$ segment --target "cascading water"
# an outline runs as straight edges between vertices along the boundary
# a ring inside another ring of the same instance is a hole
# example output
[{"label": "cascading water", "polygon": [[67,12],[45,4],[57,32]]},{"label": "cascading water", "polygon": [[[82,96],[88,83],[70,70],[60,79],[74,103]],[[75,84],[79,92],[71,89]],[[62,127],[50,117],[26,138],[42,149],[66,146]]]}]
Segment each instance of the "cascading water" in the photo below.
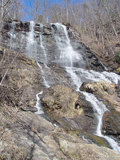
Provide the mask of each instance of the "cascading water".
[{"label": "cascading water", "polygon": [[30,31],[28,37],[29,44],[33,44],[34,42],[34,28],[35,24],[34,21],[30,21]]},{"label": "cascading water", "polygon": [[[46,63],[47,63],[47,58],[46,49],[44,45],[42,36],[40,33],[40,46],[43,52],[44,58],[44,64],[45,68],[49,69],[49,68]],[[43,69],[41,65],[38,63],[37,64],[41,70],[42,75],[43,79],[44,86],[47,88],[51,87],[50,86],[46,80],[45,78],[45,74]],[[41,29],[43,29],[43,26],[41,26]]]},{"label": "cascading water", "polygon": [[74,51],[71,44],[70,43],[70,39],[69,39],[67,31],[65,26],[59,23],[55,23],[57,24],[53,24],[57,27],[58,32],[59,30],[58,34],[54,34],[55,39],[60,52],[60,62],[63,68],[64,67],[72,67],[74,62],[79,62],[77,61],[81,60],[81,64],[84,65],[82,64],[83,60],[82,56],[78,54],[78,53]]},{"label": "cascading water", "polygon": [[104,103],[100,101],[92,94],[84,92],[82,92],[85,96],[87,101],[89,101],[93,107],[95,114],[98,120],[98,124],[96,130],[95,135],[105,138],[109,143],[114,150],[119,153],[120,153],[120,148],[117,142],[111,138],[107,136],[105,136],[101,133],[102,123],[102,119],[105,111],[109,111],[108,110],[104,104],[102,104]]},{"label": "cascading water", "polygon": [[[34,29],[35,25],[34,21],[30,21],[30,30],[28,34],[27,41],[27,46],[26,51],[27,49],[27,55],[30,57],[34,58],[36,60],[37,57],[36,56],[37,54],[35,53],[37,49],[37,45],[34,39]],[[40,93],[36,94],[36,97],[37,101],[35,107],[39,110],[35,113],[38,114],[42,114],[44,113],[41,106],[41,103],[39,95],[40,95],[44,92],[42,90]],[[45,78],[45,75],[41,65],[37,62],[37,64],[39,67],[41,71],[44,85],[47,89],[48,88],[50,87]],[[43,53],[45,60],[45,64],[47,61],[47,57],[44,45],[43,46],[43,41],[41,33],[40,35],[40,46],[43,52]]]},{"label": "cascading water", "polygon": [[15,47],[15,42],[14,42],[16,38],[15,31],[15,27],[16,23],[14,22],[12,23],[11,24],[11,29],[9,33],[8,33],[10,37],[10,46],[9,44],[10,48],[10,49],[14,49]]},{"label": "cascading water", "polygon": [[37,48],[36,45],[37,45],[35,40],[34,37],[34,29],[35,25],[34,21],[30,21],[30,30],[27,37],[27,44],[26,48],[27,54],[26,52],[27,56],[31,57],[29,58],[34,58],[36,61],[36,51],[37,53],[36,48]]},{"label": "cascading water", "polygon": [[51,87],[50,86],[47,81],[46,81],[44,72],[41,65],[38,63],[37,64],[39,67],[41,71],[43,80],[44,86],[47,88]]},{"label": "cascading water", "polygon": [[47,63],[47,58],[46,49],[43,43],[43,38],[41,34],[40,35],[40,46],[43,51],[44,57],[44,63]]},{"label": "cascading water", "polygon": [[[71,43],[70,45],[70,40],[67,31],[66,26],[65,26],[61,24],[57,23],[53,25],[55,25],[57,29],[56,34],[54,31],[54,35],[56,42],[57,46],[60,51],[60,64],[65,68],[67,72],[70,76],[73,81],[73,82],[76,87],[76,89],[78,92],[81,85],[85,80],[94,81],[99,81],[101,80],[115,83],[117,84],[120,79],[120,76],[119,76],[114,73],[102,72],[103,73],[96,72],[91,70],[89,71],[85,69],[85,65],[80,65],[77,69],[74,65],[74,63],[78,62],[82,64],[84,64],[83,57],[73,50]],[[104,136],[101,131],[102,125],[102,119],[105,111],[107,111],[107,109],[105,105],[101,102],[93,95],[89,93],[84,92],[80,92],[85,96],[86,100],[90,102],[95,112],[96,118],[98,119],[98,123],[95,134],[98,136],[105,138],[109,143],[113,149],[119,153],[120,153],[120,148],[118,144],[111,138],[107,136]]]},{"label": "cascading water", "polygon": [[38,114],[43,114],[44,113],[42,109],[40,100],[39,95],[43,94],[43,91],[39,92],[41,93],[36,94],[36,97],[37,101],[35,107],[39,110],[35,113]]}]

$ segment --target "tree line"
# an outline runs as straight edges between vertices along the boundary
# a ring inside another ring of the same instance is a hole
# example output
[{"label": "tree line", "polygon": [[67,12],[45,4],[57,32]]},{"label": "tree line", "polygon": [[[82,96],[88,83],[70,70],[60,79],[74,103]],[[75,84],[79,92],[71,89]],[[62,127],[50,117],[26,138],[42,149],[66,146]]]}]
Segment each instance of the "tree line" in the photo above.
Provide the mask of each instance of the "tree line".
[{"label": "tree line", "polygon": [[[31,18],[36,22],[41,23],[55,22],[68,23],[76,29],[83,38],[86,35],[97,41],[100,45],[101,44],[104,49],[107,47],[106,43],[110,45],[112,37],[116,42],[120,43],[120,0],[90,0],[83,2],[85,3],[75,2],[75,0],[65,0],[60,3],[52,4],[51,4],[49,0],[27,0],[29,4],[25,7],[22,0],[1,0],[0,3],[0,21],[3,21],[7,19],[24,19],[24,15],[28,15],[28,19]],[[114,52],[114,48],[110,47],[109,48],[109,52],[110,50],[111,54],[115,54]],[[110,54],[107,51],[106,54]]]}]

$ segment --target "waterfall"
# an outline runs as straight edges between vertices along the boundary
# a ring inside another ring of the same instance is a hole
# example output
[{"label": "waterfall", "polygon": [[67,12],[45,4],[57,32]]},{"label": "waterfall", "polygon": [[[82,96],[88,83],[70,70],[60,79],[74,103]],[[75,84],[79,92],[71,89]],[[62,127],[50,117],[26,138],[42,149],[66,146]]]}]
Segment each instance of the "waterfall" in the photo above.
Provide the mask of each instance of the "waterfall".
[{"label": "waterfall", "polygon": [[15,41],[16,37],[15,32],[15,27],[16,23],[14,22],[12,22],[11,25],[11,29],[9,33],[7,34],[10,36],[10,40],[9,43],[10,49],[15,49],[16,45],[15,47]]},{"label": "waterfall", "polygon": [[[83,82],[94,81],[92,82],[100,81],[104,81],[111,82],[117,84],[120,80],[120,76],[114,73],[105,71],[101,73],[93,70],[87,70],[86,67],[86,63],[83,58],[82,54],[74,50],[72,46],[72,42],[69,37],[66,26],[63,25],[59,23],[51,24],[51,26],[53,33],[53,39],[57,43],[50,43],[54,45],[52,49],[49,51],[50,46],[45,44],[47,41],[44,36],[40,31],[40,33],[35,31],[35,24],[32,20],[30,23],[30,30],[27,35],[27,39],[24,34],[19,35],[24,39],[25,37],[25,42],[27,42],[27,44],[25,44],[26,54],[28,57],[33,58],[37,61],[37,65],[38,65],[40,69],[44,87],[47,88],[54,84],[54,78],[56,78],[58,83],[59,77],[54,77],[54,75],[52,71],[48,66],[53,67],[54,69],[54,65],[58,65],[60,68],[64,69],[72,82],[73,87],[76,91],[81,93],[85,96],[86,100],[90,103],[93,108],[95,115],[97,119],[97,125],[96,130],[94,134],[101,137],[105,138],[110,144],[112,148],[116,151],[120,153],[120,148],[117,142],[113,139],[109,137],[102,134],[102,121],[104,113],[108,110],[104,104],[100,101],[92,94],[84,92],[81,92],[79,89]],[[10,38],[10,48],[16,49],[17,43],[15,42],[19,39],[22,41],[21,38],[15,39],[17,38],[17,37],[15,33],[15,27],[16,23],[12,23],[11,31],[9,32]],[[38,114],[42,114],[44,113],[42,109],[40,98],[39,96],[44,92],[40,91],[36,96],[37,101],[35,107],[39,110],[35,113]],[[40,25],[42,31],[43,27],[44,26]],[[54,54],[54,51],[57,51],[57,53]]]},{"label": "waterfall", "polygon": [[36,60],[36,54],[37,50],[36,47],[37,49],[37,44],[34,38],[34,28],[35,24],[34,21],[30,21],[30,30],[27,37],[27,44],[26,49],[27,53],[26,53],[28,57],[33,58]]},{"label": "waterfall", "polygon": [[39,110],[35,113],[38,114],[43,114],[44,113],[42,109],[40,100],[39,95],[43,94],[43,91],[39,92],[41,93],[36,94],[36,99],[37,99],[35,107]]},{"label": "waterfall", "polygon": [[[106,71],[101,73],[94,71],[90,70],[89,72],[87,69],[86,70],[83,64],[85,63],[81,55],[74,51],[69,38],[67,31],[66,26],[63,25],[59,23],[55,23],[57,24],[53,24],[56,26],[57,30],[58,31],[54,32],[54,36],[56,41],[57,46],[60,52],[60,62],[66,70],[67,72],[70,76],[75,86],[76,92],[77,90],[78,92],[81,85],[84,81],[85,80],[93,81],[97,81],[104,80],[102,81],[112,82],[117,84],[120,79],[120,76],[116,75],[118,74],[112,73],[106,72]],[[111,138],[107,136],[104,136],[101,131],[102,125],[102,119],[104,114],[107,110],[106,106],[100,101],[92,94],[80,91],[84,96],[85,96],[86,100],[90,102],[94,110],[96,118],[97,118],[98,122],[96,130],[95,135],[105,138],[116,152],[120,153],[120,148],[117,142]],[[78,62],[82,64],[82,65],[79,66],[79,68],[74,67],[74,62]]]},{"label": "waterfall", "polygon": [[34,21],[30,21],[30,31],[28,36],[29,46],[31,43],[31,46],[34,42],[34,28],[35,24]]},{"label": "waterfall", "polygon": [[43,38],[41,34],[40,35],[40,46],[43,52],[44,56],[44,63],[47,63],[47,58],[46,49],[43,43]]},{"label": "waterfall", "polygon": [[51,87],[50,86],[46,80],[45,78],[45,74],[43,70],[41,65],[38,63],[37,64],[39,67],[41,71],[43,80],[44,86],[47,88]]},{"label": "waterfall", "polygon": [[59,30],[58,34],[54,34],[55,39],[59,50],[60,52],[60,62],[62,66],[63,68],[63,66],[66,67],[72,67],[74,63],[75,62],[79,62],[80,59],[82,64],[83,61],[82,56],[78,54],[78,53],[74,51],[71,44],[70,43],[70,42],[66,28],[67,27],[61,24],[57,23],[54,25],[56,25],[58,32]]},{"label": "waterfall", "polygon": [[[33,58],[37,61],[37,56],[36,58],[37,52],[37,44],[34,38],[34,29],[35,25],[34,21],[30,21],[30,30],[28,34],[27,41],[27,48],[26,46],[27,56],[28,56]],[[39,110],[35,113],[38,114],[42,114],[44,113],[41,106],[41,103],[39,95],[40,95],[44,92],[42,90],[40,93],[36,94],[36,99],[37,99],[35,107]],[[37,65],[38,65],[39,69],[40,68],[43,80],[43,83],[46,88],[49,88],[50,87],[48,83],[45,78],[45,74],[43,70],[41,65],[37,62]],[[40,46],[43,52],[43,53],[45,60],[45,64],[47,61],[47,57],[45,48],[43,44],[43,41],[41,33],[40,35]],[[46,63],[45,66],[47,67]]]},{"label": "waterfall", "polygon": [[115,141],[111,138],[107,136],[105,136],[101,133],[102,123],[102,119],[105,111],[109,111],[108,110],[104,104],[102,104],[104,103],[100,101],[92,94],[84,92],[82,92],[85,96],[87,101],[89,101],[93,107],[95,114],[98,120],[98,123],[97,128],[95,134],[96,135],[104,138],[108,141],[111,146],[116,152],[120,153],[120,148],[117,142]]}]

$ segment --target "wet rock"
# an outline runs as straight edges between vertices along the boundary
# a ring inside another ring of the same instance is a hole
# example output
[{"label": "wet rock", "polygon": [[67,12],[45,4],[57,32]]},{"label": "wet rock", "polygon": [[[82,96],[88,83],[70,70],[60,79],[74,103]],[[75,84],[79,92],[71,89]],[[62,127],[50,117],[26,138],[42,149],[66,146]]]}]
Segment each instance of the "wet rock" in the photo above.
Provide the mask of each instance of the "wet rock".
[{"label": "wet rock", "polygon": [[51,26],[43,26],[43,33],[41,34],[46,35],[52,35],[52,31]]},{"label": "wet rock", "polygon": [[8,32],[9,31],[13,28],[13,25],[16,32],[24,31],[28,32],[29,30],[30,23],[29,22],[15,21],[15,20],[11,22],[5,22],[4,27],[3,25],[3,30]]},{"label": "wet rock", "polygon": [[4,51],[1,47],[0,49],[0,61],[2,59],[4,52]]},{"label": "wet rock", "polygon": [[15,31],[17,32],[22,31],[26,31],[27,33],[30,29],[29,30],[30,24],[29,22],[23,22],[19,21],[21,22],[16,22],[15,25]]},{"label": "wet rock", "polygon": [[90,50],[85,50],[86,54],[86,56],[88,59],[88,68],[94,70],[99,71],[103,71],[107,69],[104,67],[104,66],[96,56],[95,53],[94,53]]},{"label": "wet rock", "polygon": [[9,23],[5,23],[3,29],[9,31],[10,31],[11,27],[11,25]]},{"label": "wet rock", "polygon": [[87,142],[91,144],[97,144],[98,146],[102,146],[106,147],[111,148],[111,147],[107,140],[101,137],[91,134],[90,134],[86,132],[81,133],[83,132],[79,133],[78,136],[79,136],[85,140]]},{"label": "wet rock", "polygon": [[23,112],[24,111],[37,112],[38,111],[37,108],[28,106],[29,107],[22,107],[20,108]]}]

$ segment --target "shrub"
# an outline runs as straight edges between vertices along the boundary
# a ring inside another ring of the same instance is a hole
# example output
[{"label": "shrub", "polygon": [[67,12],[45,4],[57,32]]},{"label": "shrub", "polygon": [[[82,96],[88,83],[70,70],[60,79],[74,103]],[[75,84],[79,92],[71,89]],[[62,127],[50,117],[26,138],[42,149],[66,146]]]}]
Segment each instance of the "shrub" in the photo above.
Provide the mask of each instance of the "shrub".
[{"label": "shrub", "polygon": [[118,63],[120,63],[120,51],[118,52],[116,52],[115,57],[115,61]]}]

